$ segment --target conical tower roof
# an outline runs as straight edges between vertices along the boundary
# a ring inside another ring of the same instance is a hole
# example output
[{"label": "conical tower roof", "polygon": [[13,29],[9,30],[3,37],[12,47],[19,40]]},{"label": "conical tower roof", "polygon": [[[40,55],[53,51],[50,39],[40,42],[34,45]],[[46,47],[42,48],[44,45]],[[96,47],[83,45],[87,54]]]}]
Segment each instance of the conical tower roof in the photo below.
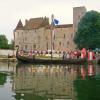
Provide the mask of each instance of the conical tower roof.
[{"label": "conical tower roof", "polygon": [[23,25],[20,19],[15,29],[16,30],[23,29]]}]

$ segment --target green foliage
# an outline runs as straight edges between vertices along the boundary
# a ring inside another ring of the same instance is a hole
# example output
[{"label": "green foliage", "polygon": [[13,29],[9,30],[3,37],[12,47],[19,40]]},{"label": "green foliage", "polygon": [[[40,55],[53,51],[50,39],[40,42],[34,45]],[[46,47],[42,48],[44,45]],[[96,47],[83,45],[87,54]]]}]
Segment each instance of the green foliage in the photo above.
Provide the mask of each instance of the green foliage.
[{"label": "green foliage", "polygon": [[0,85],[4,85],[5,81],[6,83],[7,74],[3,73],[0,73]]},{"label": "green foliage", "polygon": [[8,49],[8,41],[5,35],[0,35],[0,48],[3,49]]},{"label": "green foliage", "polygon": [[14,39],[13,41],[12,39],[10,44],[8,44],[9,49],[13,50],[14,48]]},{"label": "green foliage", "polygon": [[12,49],[13,51],[14,47],[14,40],[11,40],[11,42],[12,43],[8,44],[8,40],[5,35],[0,35],[0,49]]},{"label": "green foliage", "polygon": [[80,48],[80,49],[84,47],[88,49],[91,49],[100,48],[100,13],[95,11],[90,11],[88,12],[83,16],[78,25],[78,29],[74,38],[75,43],[76,43],[78,48]]}]

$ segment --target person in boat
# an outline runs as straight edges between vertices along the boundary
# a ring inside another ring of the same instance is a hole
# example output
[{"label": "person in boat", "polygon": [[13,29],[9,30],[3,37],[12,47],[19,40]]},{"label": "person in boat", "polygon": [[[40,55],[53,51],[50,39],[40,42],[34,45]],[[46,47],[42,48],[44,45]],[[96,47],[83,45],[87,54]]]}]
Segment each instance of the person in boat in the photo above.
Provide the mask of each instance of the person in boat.
[{"label": "person in boat", "polygon": [[33,56],[33,51],[31,49],[28,53],[28,55],[31,59]]},{"label": "person in boat", "polygon": [[69,50],[66,55],[66,58],[70,58],[70,55]]},{"label": "person in boat", "polygon": [[80,57],[80,53],[77,49],[75,52],[74,50],[74,58],[76,58],[76,59]]},{"label": "person in boat", "polygon": [[95,59],[95,53],[91,50],[89,50],[88,53],[88,61],[91,61]]},{"label": "person in boat", "polygon": [[46,51],[43,51],[43,56],[45,56],[46,55]]},{"label": "person in boat", "polygon": [[76,59],[80,58],[81,54],[82,53],[78,50],[74,51],[74,54]]},{"label": "person in boat", "polygon": [[46,49],[46,54],[48,54],[48,51]]},{"label": "person in boat", "polygon": [[74,53],[74,58],[77,58],[77,51],[72,52]]},{"label": "person in boat", "polygon": [[86,48],[83,48],[81,51],[81,57],[82,59],[86,58],[87,54]]},{"label": "person in boat", "polygon": [[18,54],[21,56],[23,56],[24,52],[23,50],[19,50]]},{"label": "person in boat", "polygon": [[63,59],[66,59],[66,55],[67,55],[65,51],[63,51]]},{"label": "person in boat", "polygon": [[72,50],[70,53],[70,58],[73,59],[75,58],[74,52]]}]

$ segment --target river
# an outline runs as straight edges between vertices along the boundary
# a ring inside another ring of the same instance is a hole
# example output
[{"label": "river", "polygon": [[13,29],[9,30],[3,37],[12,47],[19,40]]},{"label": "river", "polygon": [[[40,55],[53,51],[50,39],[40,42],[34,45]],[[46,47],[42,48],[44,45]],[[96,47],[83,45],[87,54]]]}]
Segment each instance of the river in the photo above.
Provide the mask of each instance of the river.
[{"label": "river", "polygon": [[89,64],[81,65],[37,65],[26,64],[8,63],[0,63],[0,100],[100,100],[100,66],[98,65]]}]

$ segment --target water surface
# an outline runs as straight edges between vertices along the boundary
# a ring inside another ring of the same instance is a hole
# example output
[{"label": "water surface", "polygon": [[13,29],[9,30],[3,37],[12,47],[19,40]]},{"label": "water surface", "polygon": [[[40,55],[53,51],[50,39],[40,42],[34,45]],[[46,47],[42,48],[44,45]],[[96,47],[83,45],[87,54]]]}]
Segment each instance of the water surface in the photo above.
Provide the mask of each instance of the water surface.
[{"label": "water surface", "polygon": [[99,96],[100,90],[100,66],[98,65],[89,64],[87,65],[37,65],[25,64],[21,64],[9,63],[11,64],[4,63],[0,63],[0,100],[100,100],[100,94]]}]

